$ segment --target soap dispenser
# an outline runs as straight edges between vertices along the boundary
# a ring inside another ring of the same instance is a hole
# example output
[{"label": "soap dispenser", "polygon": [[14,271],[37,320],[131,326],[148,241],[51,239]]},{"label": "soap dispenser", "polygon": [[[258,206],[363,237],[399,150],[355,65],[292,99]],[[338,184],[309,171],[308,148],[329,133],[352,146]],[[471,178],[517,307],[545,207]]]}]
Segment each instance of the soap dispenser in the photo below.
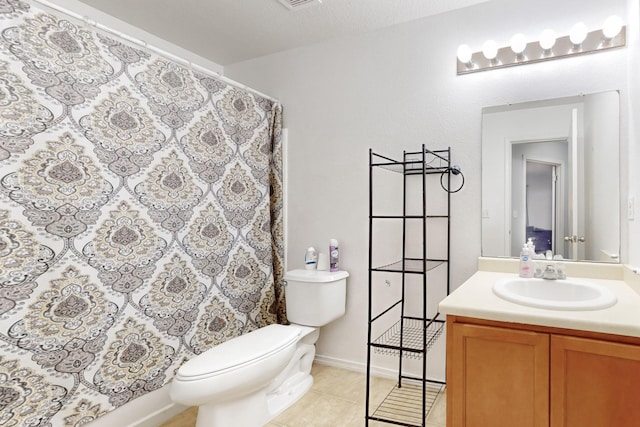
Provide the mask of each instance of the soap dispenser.
[{"label": "soap dispenser", "polygon": [[532,256],[531,249],[527,243],[525,243],[521,251],[520,255],[519,272],[519,276],[525,278],[531,278],[534,276],[534,272]]},{"label": "soap dispenser", "polygon": [[535,245],[532,238],[528,238],[527,245],[531,253],[531,257],[534,257],[536,253],[535,249]]}]

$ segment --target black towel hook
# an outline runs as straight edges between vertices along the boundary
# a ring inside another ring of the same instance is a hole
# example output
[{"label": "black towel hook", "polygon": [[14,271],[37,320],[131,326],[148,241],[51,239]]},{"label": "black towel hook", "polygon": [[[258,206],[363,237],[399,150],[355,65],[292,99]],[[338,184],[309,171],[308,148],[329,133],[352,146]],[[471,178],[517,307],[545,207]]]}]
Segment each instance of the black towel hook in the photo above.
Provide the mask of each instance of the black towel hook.
[{"label": "black towel hook", "polygon": [[[441,175],[440,179],[441,187],[446,191],[451,194],[456,193],[461,190],[464,185],[465,181],[464,176],[459,166],[455,165],[446,169]],[[462,179],[462,181],[460,185],[457,189],[453,190],[450,190],[446,188],[443,181],[443,177],[449,172],[454,175],[460,175]]]}]

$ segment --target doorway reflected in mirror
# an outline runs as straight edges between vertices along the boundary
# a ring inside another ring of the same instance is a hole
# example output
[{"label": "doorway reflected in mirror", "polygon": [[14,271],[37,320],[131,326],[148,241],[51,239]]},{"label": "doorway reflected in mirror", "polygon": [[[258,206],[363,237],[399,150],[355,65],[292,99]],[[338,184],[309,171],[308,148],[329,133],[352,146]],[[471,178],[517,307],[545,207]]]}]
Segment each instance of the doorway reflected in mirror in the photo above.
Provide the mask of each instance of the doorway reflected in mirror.
[{"label": "doorway reflected in mirror", "polygon": [[595,94],[485,108],[482,117],[482,256],[517,257],[528,237],[534,240],[537,254],[549,251],[566,259],[612,262],[619,262],[620,232],[619,115],[619,93],[615,91]]}]

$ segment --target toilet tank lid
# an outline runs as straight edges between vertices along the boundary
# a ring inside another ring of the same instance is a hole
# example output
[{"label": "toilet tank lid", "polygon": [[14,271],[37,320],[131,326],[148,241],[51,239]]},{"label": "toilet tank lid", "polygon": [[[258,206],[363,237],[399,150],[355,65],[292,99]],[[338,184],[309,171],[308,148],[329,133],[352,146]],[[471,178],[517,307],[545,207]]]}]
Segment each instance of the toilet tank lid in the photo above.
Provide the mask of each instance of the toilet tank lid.
[{"label": "toilet tank lid", "polygon": [[338,271],[334,272],[319,270],[311,270],[297,269],[286,272],[284,279],[288,280],[304,282],[331,282],[343,279],[348,277],[349,273],[345,271]]},{"label": "toilet tank lid", "polygon": [[294,326],[287,326],[276,324],[272,324],[222,343],[206,351],[183,364],[179,369],[178,376],[184,380],[207,376],[214,372],[217,372],[251,362],[274,353],[298,340],[301,330]]}]

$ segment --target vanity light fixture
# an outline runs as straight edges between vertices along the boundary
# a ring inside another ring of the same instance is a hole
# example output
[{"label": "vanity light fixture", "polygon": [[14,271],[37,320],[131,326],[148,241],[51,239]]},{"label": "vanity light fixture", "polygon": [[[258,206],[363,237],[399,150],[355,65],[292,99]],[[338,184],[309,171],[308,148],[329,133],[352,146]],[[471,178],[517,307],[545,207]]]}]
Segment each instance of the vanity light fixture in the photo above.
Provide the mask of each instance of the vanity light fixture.
[{"label": "vanity light fixture", "polygon": [[620,17],[614,15],[607,18],[603,25],[603,35],[607,41],[612,39],[617,36],[620,32],[622,28],[622,21]]},{"label": "vanity light fixture", "polygon": [[524,52],[527,46],[527,40],[525,35],[521,33],[516,33],[511,39],[510,46],[513,52],[516,56],[516,59],[520,60],[524,59]]},{"label": "vanity light fixture", "polygon": [[541,33],[539,43],[540,47],[544,50],[545,54],[550,54],[552,49],[556,42],[556,32],[551,29],[546,29]]},{"label": "vanity light fixture", "polygon": [[469,46],[465,44],[459,46],[457,52],[457,75],[474,72],[563,58],[579,54],[594,53],[614,48],[626,46],[626,29],[621,18],[617,16],[611,16],[605,20],[602,29],[590,31],[584,23],[580,22],[574,25],[567,36],[556,37],[555,31],[551,29],[544,30],[537,41],[527,41],[525,34],[519,33],[511,37],[510,46],[499,48],[495,41],[489,40],[484,43],[481,51],[473,52]]},{"label": "vanity light fixture", "polygon": [[490,61],[495,61],[495,60],[497,56],[498,48],[496,42],[493,40],[487,40],[483,45],[482,51],[485,58]]},{"label": "vanity light fixture", "polygon": [[472,56],[472,52],[469,46],[465,44],[463,44],[458,47],[457,52],[457,57],[459,62],[463,64],[467,67],[469,68],[473,67],[473,65],[471,61]]},{"label": "vanity light fixture", "polygon": [[574,49],[580,47],[586,38],[588,34],[588,29],[586,25],[582,22],[577,22],[572,28],[569,35],[570,40],[573,45]]}]

